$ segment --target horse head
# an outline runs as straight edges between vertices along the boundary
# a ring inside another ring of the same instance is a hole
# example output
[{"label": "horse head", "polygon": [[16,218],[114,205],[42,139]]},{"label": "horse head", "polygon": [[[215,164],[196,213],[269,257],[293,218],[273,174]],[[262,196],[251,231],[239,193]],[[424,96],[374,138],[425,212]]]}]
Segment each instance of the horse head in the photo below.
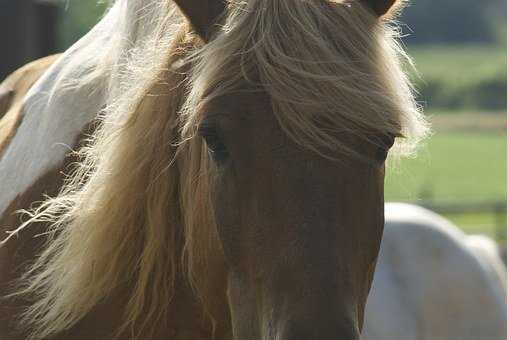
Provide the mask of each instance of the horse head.
[{"label": "horse head", "polygon": [[372,282],[384,224],[383,206],[384,164],[395,137],[402,135],[403,115],[398,98],[386,84],[383,68],[397,68],[380,55],[377,36],[383,33],[383,23],[399,2],[378,0],[338,2],[310,1],[255,1],[227,6],[222,0],[210,1],[177,1],[190,24],[205,44],[197,57],[192,58],[192,88],[184,111],[194,118],[185,121],[183,132],[195,140],[191,154],[202,151],[208,163],[203,186],[209,188],[212,214],[226,265],[226,295],[230,312],[234,339],[275,339],[286,340],[309,339],[359,339],[367,296]]}]

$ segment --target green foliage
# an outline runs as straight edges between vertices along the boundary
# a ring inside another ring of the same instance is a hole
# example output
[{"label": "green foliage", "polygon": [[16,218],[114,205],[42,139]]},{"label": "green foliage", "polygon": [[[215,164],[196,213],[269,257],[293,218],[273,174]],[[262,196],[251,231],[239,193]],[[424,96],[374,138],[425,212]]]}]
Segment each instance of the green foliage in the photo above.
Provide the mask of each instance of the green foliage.
[{"label": "green foliage", "polygon": [[108,5],[105,1],[98,2],[95,0],[69,0],[60,2],[60,19],[58,25],[58,45],[61,50],[64,50],[70,46],[89,31],[99,20],[104,12]]},{"label": "green foliage", "polygon": [[450,43],[492,43],[495,39],[491,15],[496,12],[491,9],[500,7],[503,0],[484,0],[480,1],[472,0],[413,0],[410,7],[406,9],[401,21],[407,24],[412,32],[405,40],[409,43],[421,44]]},{"label": "green foliage", "polygon": [[470,46],[453,46],[447,47],[437,46],[412,49],[411,53],[415,60],[418,69],[421,74],[421,78],[415,77],[416,86],[420,92],[419,100],[432,109],[443,108],[450,110],[462,109],[503,110],[507,109],[507,47],[468,45]]}]

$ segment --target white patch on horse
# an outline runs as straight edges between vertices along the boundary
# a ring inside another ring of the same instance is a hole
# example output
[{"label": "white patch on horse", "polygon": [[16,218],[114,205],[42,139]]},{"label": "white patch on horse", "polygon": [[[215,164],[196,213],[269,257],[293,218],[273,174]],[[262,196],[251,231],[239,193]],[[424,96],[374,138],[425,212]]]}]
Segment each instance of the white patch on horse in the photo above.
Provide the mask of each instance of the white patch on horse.
[{"label": "white patch on horse", "polygon": [[13,139],[0,160],[0,182],[2,186],[0,193],[0,216],[13,200],[28,189],[39,178],[60,165],[82,131],[100,110],[104,102],[102,89],[106,86],[104,82],[68,90],[69,94],[59,95],[58,90],[62,82],[72,82],[72,79],[61,79],[64,72],[66,77],[77,77],[88,73],[96,67],[93,63],[96,59],[87,56],[97,53],[98,48],[106,45],[111,32],[115,29],[114,24],[116,10],[112,9],[106,17],[89,33],[68,50],[33,86],[24,99],[24,117]]},{"label": "white patch on horse", "polygon": [[373,286],[367,305],[363,339],[368,340],[445,340],[449,339],[472,340],[490,340],[507,339],[507,306],[506,273],[493,240],[475,236],[468,236],[444,218],[423,208],[406,204],[392,204],[386,204],[385,216],[386,225]]}]

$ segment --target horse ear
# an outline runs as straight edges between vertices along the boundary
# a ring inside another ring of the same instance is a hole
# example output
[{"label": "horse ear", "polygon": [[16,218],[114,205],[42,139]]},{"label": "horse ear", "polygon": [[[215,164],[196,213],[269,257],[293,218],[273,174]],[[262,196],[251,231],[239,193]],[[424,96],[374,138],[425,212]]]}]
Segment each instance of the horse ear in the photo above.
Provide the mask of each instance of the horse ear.
[{"label": "horse ear", "polygon": [[399,12],[405,1],[401,0],[361,0],[361,2],[371,9],[379,17],[392,17]]},{"label": "horse ear", "polygon": [[224,12],[226,8],[225,0],[174,0],[174,1],[185,16],[196,33],[206,42],[216,27],[218,19]]}]

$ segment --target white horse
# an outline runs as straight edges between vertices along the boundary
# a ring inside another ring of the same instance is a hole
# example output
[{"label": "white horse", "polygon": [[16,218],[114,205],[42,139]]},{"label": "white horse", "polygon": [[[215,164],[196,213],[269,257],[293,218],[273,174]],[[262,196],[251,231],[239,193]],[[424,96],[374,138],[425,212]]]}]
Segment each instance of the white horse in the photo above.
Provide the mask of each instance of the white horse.
[{"label": "white horse", "polygon": [[386,205],[386,225],[377,269],[366,311],[366,322],[363,334],[365,340],[496,340],[507,339],[507,275],[495,242],[484,236],[467,236],[455,226],[440,216],[423,208],[406,204],[392,203]]}]

